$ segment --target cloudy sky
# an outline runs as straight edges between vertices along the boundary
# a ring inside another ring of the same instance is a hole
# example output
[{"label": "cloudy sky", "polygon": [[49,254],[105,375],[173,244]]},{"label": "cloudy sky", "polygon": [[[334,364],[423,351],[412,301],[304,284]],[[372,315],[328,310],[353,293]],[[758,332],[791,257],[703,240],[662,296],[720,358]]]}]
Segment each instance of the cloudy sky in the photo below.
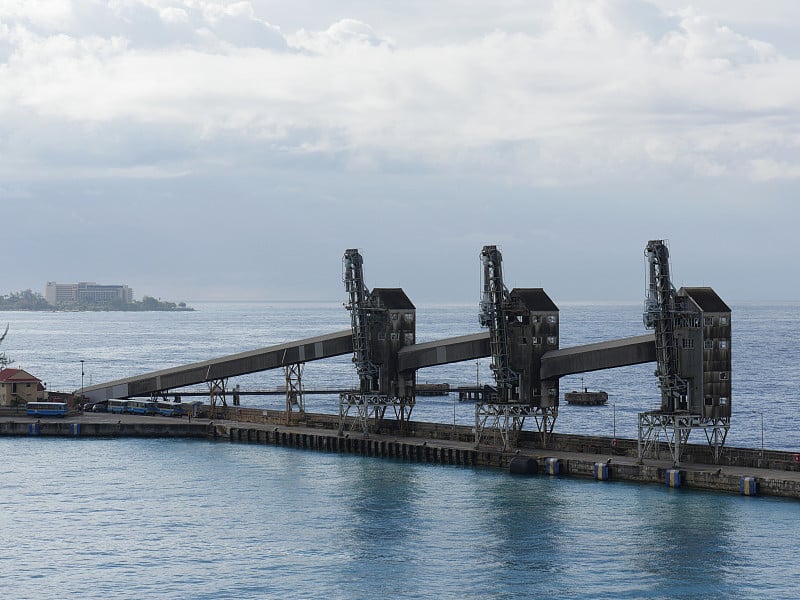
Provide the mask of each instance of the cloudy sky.
[{"label": "cloudy sky", "polygon": [[403,287],[415,302],[476,302],[480,287],[479,251],[487,243],[501,246],[508,287],[544,287],[555,300],[642,300],[645,287],[644,246],[649,238],[669,240],[676,285],[712,285],[729,303],[800,300],[797,258],[800,170],[800,3],[795,0],[708,0],[691,3],[674,0],[459,0],[388,2],[381,0],[71,0],[0,0],[0,197],[3,249],[0,294],[30,288],[43,293],[45,281],[126,283],[142,294],[173,300],[342,300],[341,257],[347,247],[362,249],[368,287]]}]

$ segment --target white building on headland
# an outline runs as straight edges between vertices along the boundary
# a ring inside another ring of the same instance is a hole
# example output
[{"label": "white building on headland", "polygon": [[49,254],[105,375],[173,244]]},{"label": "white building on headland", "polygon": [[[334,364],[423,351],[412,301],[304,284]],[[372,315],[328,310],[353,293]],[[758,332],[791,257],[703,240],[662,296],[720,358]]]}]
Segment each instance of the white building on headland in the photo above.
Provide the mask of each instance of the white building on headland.
[{"label": "white building on headland", "polygon": [[53,306],[68,304],[104,304],[118,302],[129,304],[133,302],[133,289],[125,285],[99,285],[93,282],[82,282],[75,284],[59,284],[55,282],[47,282],[45,290],[45,299]]}]

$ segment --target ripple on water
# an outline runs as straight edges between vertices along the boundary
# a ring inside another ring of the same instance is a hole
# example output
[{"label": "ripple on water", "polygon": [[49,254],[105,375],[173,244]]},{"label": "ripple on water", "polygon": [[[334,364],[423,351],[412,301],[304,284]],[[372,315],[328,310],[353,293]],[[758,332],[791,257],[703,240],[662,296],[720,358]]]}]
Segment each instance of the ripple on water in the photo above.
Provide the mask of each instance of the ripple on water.
[{"label": "ripple on water", "polygon": [[[6,488],[30,492],[13,500],[13,511],[5,513],[0,563],[7,597],[59,598],[69,594],[89,598],[158,596],[164,598],[223,598],[283,595],[292,597],[523,598],[532,596],[581,598],[702,597],[746,594],[757,597],[789,597],[800,588],[793,554],[797,503],[613,483],[543,477],[521,478],[490,470],[435,466],[261,446],[174,440],[46,440],[1,439],[0,450],[18,456],[4,467]],[[60,459],[80,446],[83,454],[101,453],[109,458],[109,465],[96,464],[82,478],[76,465],[65,466]]]}]

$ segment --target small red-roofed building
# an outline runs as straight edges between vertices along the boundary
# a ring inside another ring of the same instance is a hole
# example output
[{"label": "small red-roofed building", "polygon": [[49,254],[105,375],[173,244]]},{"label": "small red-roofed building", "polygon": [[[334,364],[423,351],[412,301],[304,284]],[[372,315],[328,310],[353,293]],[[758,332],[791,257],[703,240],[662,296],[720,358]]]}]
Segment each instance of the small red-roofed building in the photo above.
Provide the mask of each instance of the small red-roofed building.
[{"label": "small red-roofed building", "polygon": [[9,368],[0,370],[0,406],[17,406],[24,405],[28,402],[34,402],[43,398],[45,393],[43,384],[39,379],[21,369]]}]

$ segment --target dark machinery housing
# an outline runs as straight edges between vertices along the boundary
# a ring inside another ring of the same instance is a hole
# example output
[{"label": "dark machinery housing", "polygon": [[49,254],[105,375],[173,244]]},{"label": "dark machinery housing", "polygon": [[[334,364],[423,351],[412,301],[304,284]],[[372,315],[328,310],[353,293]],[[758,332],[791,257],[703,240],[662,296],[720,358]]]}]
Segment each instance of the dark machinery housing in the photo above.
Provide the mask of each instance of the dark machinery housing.
[{"label": "dark machinery housing", "polygon": [[409,419],[415,400],[415,371],[400,372],[398,368],[398,352],[402,347],[415,344],[416,313],[414,305],[401,288],[376,288],[370,292],[364,282],[362,257],[357,249],[347,249],[343,257],[344,283],[350,300],[346,307],[350,312],[354,354],[353,359],[360,381],[360,391],[340,394],[340,432],[349,426],[362,430],[366,435],[371,419],[376,422],[382,420],[388,407],[394,407],[396,418],[403,424]]},{"label": "dark machinery housing", "polygon": [[725,441],[731,419],[731,310],[711,287],[685,287],[675,291],[670,278],[668,249],[663,240],[650,240],[645,251],[649,268],[649,284],[644,313],[645,326],[655,331],[656,374],[661,392],[661,409],[639,414],[639,453],[640,457],[656,446],[659,436],[663,433],[672,450],[675,463],[679,462],[682,446],[686,444],[692,429],[703,428],[717,459]]},{"label": "dark machinery housing", "polygon": [[490,428],[501,433],[503,448],[513,443],[512,437],[522,429],[526,417],[533,416],[540,432],[546,438],[552,431],[558,411],[558,378],[541,380],[541,358],[547,351],[558,349],[558,308],[541,288],[516,288],[509,293],[503,282],[502,255],[496,246],[484,246],[481,253],[483,272],[483,292],[480,304],[479,320],[481,325],[489,328],[492,365],[496,387],[487,389],[476,403],[476,443],[480,443],[484,430]]},{"label": "dark machinery housing", "polygon": [[543,408],[558,407],[559,397],[558,378],[543,380],[541,376],[541,360],[544,353],[559,348],[559,309],[542,288],[514,288],[509,294],[506,313],[508,321],[508,334],[510,353],[510,366],[519,376],[519,401]]}]

